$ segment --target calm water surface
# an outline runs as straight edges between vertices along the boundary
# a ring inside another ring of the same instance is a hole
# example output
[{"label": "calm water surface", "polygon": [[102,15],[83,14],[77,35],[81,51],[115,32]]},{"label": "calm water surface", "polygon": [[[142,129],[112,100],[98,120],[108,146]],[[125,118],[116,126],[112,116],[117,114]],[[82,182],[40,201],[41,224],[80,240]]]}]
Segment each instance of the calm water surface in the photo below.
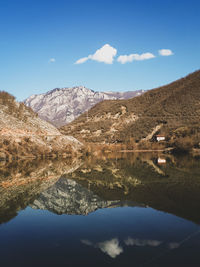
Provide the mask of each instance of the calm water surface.
[{"label": "calm water surface", "polygon": [[60,161],[53,161],[0,163],[0,267],[13,266],[129,266],[200,266],[200,158],[187,156],[175,157],[170,155],[136,154],[124,154],[94,159],[88,158],[84,160],[79,159]]}]

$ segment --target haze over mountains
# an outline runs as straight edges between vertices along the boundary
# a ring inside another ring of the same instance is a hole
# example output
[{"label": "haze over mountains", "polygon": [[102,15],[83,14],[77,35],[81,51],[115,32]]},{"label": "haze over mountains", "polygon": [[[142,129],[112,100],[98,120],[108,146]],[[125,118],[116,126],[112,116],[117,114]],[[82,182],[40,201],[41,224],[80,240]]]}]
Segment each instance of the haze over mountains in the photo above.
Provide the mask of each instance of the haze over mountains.
[{"label": "haze over mountains", "polygon": [[180,137],[187,135],[192,135],[196,132],[200,132],[200,124],[199,120],[200,116],[200,72],[199,70],[191,74],[170,84],[148,91],[137,97],[125,100],[108,100],[97,104],[86,113],[83,114],[76,119],[71,123],[61,128],[62,134],[71,134],[80,140],[92,142],[126,142],[132,138],[137,141],[144,139],[151,139],[153,133],[161,132],[170,138],[174,134]]},{"label": "haze over mountains", "polygon": [[96,104],[104,100],[126,99],[140,95],[145,91],[143,90],[123,92],[96,92],[83,86],[76,86],[78,87],[66,88],[56,88],[46,93],[37,95],[33,95],[28,98],[24,101],[25,105],[32,108],[36,112],[38,113],[39,117],[45,120],[50,122],[57,127],[62,126],[72,121],[83,113],[88,110]]}]

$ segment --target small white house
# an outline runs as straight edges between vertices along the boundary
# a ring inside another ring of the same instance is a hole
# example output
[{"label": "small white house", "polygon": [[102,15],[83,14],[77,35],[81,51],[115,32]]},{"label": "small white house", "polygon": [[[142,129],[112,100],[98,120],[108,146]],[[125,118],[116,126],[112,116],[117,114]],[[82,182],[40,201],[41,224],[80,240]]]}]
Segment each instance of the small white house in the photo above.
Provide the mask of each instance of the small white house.
[{"label": "small white house", "polygon": [[156,135],[156,139],[159,143],[159,141],[164,141],[165,140],[165,136],[163,135]]},{"label": "small white house", "polygon": [[165,164],[166,163],[166,159],[165,158],[161,158],[159,157],[157,161],[159,165],[160,164]]}]

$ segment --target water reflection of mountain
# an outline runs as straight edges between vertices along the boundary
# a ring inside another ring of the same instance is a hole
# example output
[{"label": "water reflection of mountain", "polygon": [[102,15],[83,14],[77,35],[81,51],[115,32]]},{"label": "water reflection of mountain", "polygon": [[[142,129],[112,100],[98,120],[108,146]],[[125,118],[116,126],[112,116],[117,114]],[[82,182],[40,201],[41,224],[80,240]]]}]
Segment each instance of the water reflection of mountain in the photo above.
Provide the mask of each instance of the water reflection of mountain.
[{"label": "water reflection of mountain", "polygon": [[120,201],[116,200],[112,201],[113,200],[103,200],[98,196],[91,191],[77,183],[73,180],[64,178],[60,178],[54,185],[42,193],[40,195],[33,203],[31,207],[35,209],[46,209],[55,213],[60,214],[86,215],[98,209],[109,207],[117,206],[121,205]]},{"label": "water reflection of mountain", "polygon": [[199,224],[200,220],[200,213],[198,212],[200,209],[200,165],[199,158],[183,157],[175,158],[171,156],[165,156],[167,163],[162,165],[157,164],[157,157],[150,155],[145,155],[138,157],[134,154],[132,158],[129,154],[128,158],[108,159],[97,160],[84,165],[68,176],[74,179],[80,184],[89,189],[103,199],[108,200],[127,200],[142,204],[145,206],[149,206],[155,209],[170,213],[193,221]]},{"label": "water reflection of mountain", "polygon": [[25,161],[8,163],[4,162],[0,162],[1,163],[0,168],[0,223],[6,222],[15,217],[19,211],[25,208],[29,205],[34,202],[35,199],[39,197],[40,193],[46,190],[59,180],[60,176],[73,171],[83,163],[79,159],[73,160],[69,159],[61,162],[59,161]]},{"label": "water reflection of mountain", "polygon": [[105,158],[94,160],[86,159],[84,164],[80,161],[72,161],[66,162],[54,161],[35,163],[37,162],[10,165],[0,167],[0,174],[1,178],[0,183],[0,222],[7,221],[16,216],[18,211],[25,208],[26,206],[30,206],[35,209],[46,209],[57,214],[87,214],[97,209],[127,205],[132,206],[149,206],[155,209],[171,213],[198,223],[200,222],[200,215],[198,212],[200,208],[200,166],[198,158],[187,157],[175,158],[171,156],[161,156],[166,158],[167,163],[162,165],[157,164],[157,155],[145,155],[127,154],[122,157],[118,157]]}]

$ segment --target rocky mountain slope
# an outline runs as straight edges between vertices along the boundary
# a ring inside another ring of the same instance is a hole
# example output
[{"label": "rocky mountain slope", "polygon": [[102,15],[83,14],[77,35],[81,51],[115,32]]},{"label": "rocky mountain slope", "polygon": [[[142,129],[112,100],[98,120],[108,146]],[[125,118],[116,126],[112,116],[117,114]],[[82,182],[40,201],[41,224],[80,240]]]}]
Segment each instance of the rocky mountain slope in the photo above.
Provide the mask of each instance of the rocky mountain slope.
[{"label": "rocky mountain slope", "polygon": [[88,110],[96,104],[104,100],[115,99],[126,99],[140,95],[144,92],[143,90],[124,92],[96,92],[82,86],[77,87],[69,88],[57,88],[46,93],[37,95],[33,95],[26,99],[24,102],[25,105],[32,108],[36,112],[38,113],[39,117],[45,120],[50,122],[56,126],[62,126],[72,121],[76,118],[83,113]]},{"label": "rocky mountain slope", "polygon": [[64,134],[69,134],[69,133],[83,141],[108,143],[117,142],[128,142],[132,137],[136,142],[144,139],[148,140],[152,137],[151,133],[163,133],[167,136],[180,134],[183,138],[186,131],[190,136],[195,132],[200,133],[200,124],[199,120],[200,116],[200,71],[196,71],[196,72],[165,86],[156,89],[150,90],[137,97],[126,100],[107,100],[97,104],[86,113],[83,114],[71,123],[61,128],[61,132]]},{"label": "rocky mountain slope", "polygon": [[22,103],[16,102],[14,97],[5,92],[0,92],[0,158],[23,156],[33,156],[55,154],[64,153],[62,152],[68,153],[77,152],[82,146],[80,142],[71,136],[65,136],[60,133],[59,130],[49,123],[40,119],[31,109],[27,107]]}]

